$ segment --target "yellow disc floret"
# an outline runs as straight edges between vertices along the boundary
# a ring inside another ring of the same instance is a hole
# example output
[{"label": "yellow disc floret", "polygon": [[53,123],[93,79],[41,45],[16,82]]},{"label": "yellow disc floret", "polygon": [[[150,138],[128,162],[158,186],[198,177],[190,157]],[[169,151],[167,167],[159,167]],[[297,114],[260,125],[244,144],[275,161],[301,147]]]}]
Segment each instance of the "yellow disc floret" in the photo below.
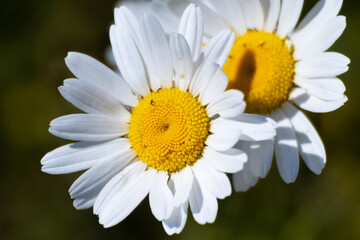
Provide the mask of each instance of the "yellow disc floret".
[{"label": "yellow disc floret", "polygon": [[241,90],[245,95],[245,100],[247,104],[246,112],[255,113],[269,113],[274,109],[280,107],[288,98],[294,82],[295,68],[295,62],[293,56],[293,48],[288,46],[285,39],[281,39],[275,34],[259,31],[249,31],[245,34],[237,38],[232,48],[228,58],[223,68],[228,77],[229,81],[228,88],[233,88]]},{"label": "yellow disc floret", "polygon": [[175,172],[180,170],[186,166],[194,163],[201,156],[209,130],[210,122],[205,109],[198,100],[191,95],[191,93],[182,91],[178,89],[164,89],[152,93],[140,100],[139,104],[133,110],[130,121],[129,138],[132,147],[141,161],[153,168],[160,170],[171,172]]}]

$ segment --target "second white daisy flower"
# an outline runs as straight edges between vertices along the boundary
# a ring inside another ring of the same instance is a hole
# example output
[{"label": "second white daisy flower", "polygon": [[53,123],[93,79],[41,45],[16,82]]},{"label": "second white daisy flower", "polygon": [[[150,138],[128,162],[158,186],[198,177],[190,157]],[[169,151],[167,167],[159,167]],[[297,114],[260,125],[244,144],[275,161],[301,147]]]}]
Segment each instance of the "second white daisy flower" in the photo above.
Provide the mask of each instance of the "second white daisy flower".
[{"label": "second white daisy flower", "polygon": [[346,26],[345,16],[338,16],[343,0],[320,0],[298,25],[304,0],[186,0],[172,0],[164,1],[139,2],[131,6],[138,11],[151,11],[163,22],[167,31],[172,31],[179,20],[179,13],[189,1],[198,4],[204,12],[205,26],[203,42],[206,43],[217,32],[225,28],[230,28],[236,35],[236,40],[227,60],[220,57],[218,62],[223,68],[229,79],[228,89],[239,89],[244,93],[247,106],[246,112],[261,114],[270,117],[277,122],[277,137],[273,140],[258,142],[240,142],[237,146],[248,152],[249,160],[244,170],[234,175],[234,185],[236,190],[244,191],[255,184],[259,178],[264,178],[270,169],[274,151],[278,169],[281,177],[287,184],[296,180],[299,169],[299,153],[309,169],[316,174],[320,174],[326,163],[326,155],[324,146],[317,132],[309,120],[296,106],[307,111],[318,113],[330,112],[339,108],[347,101],[344,84],[337,76],[347,71],[350,60],[342,54],[331,52],[326,52],[336,40],[340,37]]}]

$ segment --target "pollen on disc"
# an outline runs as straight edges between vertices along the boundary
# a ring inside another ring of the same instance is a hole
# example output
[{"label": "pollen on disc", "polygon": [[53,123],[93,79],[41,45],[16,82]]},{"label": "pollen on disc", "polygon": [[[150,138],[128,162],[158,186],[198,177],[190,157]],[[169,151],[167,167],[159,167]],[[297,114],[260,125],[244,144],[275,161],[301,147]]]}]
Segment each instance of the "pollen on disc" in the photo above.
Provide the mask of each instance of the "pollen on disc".
[{"label": "pollen on disc", "polygon": [[139,159],[149,166],[156,169],[171,172],[176,172],[193,163],[201,156],[209,131],[210,122],[205,109],[197,99],[192,96],[189,92],[184,92],[178,89],[164,89],[154,92],[141,99],[139,103],[134,109],[131,116],[129,132],[129,139],[132,147]]},{"label": "pollen on disc", "polygon": [[252,113],[257,113],[266,114],[279,107],[288,99],[291,90],[293,86],[295,73],[295,61],[293,57],[293,48],[288,46],[285,39],[282,39],[275,34],[259,31],[250,31],[245,34],[237,38],[231,50],[228,58],[223,68],[228,77],[229,81],[228,88],[233,88],[241,90],[244,94],[247,105],[246,111]]}]

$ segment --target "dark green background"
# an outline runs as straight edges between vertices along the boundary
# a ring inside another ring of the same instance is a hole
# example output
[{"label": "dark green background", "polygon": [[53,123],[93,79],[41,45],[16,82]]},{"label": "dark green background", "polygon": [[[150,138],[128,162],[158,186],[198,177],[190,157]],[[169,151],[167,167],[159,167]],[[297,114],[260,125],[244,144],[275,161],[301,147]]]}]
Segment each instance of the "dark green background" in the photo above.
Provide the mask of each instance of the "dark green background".
[{"label": "dark green background", "polygon": [[[52,176],[41,172],[40,160],[45,153],[68,142],[50,135],[47,130],[50,120],[59,116],[79,111],[61,97],[57,89],[64,79],[72,76],[63,61],[68,51],[77,51],[85,53],[103,61],[105,48],[109,45],[108,30],[113,18],[113,7],[116,1],[76,0],[24,0],[22,1],[2,1],[0,9],[0,137],[0,195],[0,239],[9,239],[163,239],[168,238],[161,225],[152,215],[146,200],[123,222],[109,229],[104,229],[98,222],[97,216],[92,214],[92,210],[78,211],[74,209],[67,190],[79,174]],[[348,56],[352,61],[350,71],[341,77],[345,83],[349,100],[344,107],[332,113],[322,114],[308,114],[316,126],[321,135],[327,150],[328,162],[321,176],[313,175],[302,162],[296,183],[288,185],[282,182],[274,164],[266,179],[259,182],[256,187],[245,193],[234,193],[231,197],[219,202],[219,211],[215,224],[202,226],[195,223],[190,215],[184,231],[172,239],[240,239],[244,240],[277,239],[360,239],[360,164],[359,160],[360,152],[359,135],[360,73],[360,3],[356,0],[345,0],[341,14],[347,16],[348,28],[332,49]],[[306,0],[306,10],[313,6],[316,1]]]}]

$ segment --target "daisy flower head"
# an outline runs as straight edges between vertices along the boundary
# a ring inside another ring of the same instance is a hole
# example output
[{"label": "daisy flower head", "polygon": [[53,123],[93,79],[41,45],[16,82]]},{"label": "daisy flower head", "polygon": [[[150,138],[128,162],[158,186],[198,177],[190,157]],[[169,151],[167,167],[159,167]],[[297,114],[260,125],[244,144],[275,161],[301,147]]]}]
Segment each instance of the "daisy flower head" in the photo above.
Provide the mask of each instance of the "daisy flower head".
[{"label": "daisy flower head", "polygon": [[167,38],[161,25],[153,15],[145,14],[139,20],[127,7],[115,8],[115,24],[110,27],[110,38],[114,56],[121,75],[117,74],[94,59],[86,55],[72,52],[65,59],[67,65],[76,78],[64,80],[64,85],[59,88],[63,97],[85,113],[63,116],[51,121],[49,130],[53,135],[78,142],[63,146],[45,155],[41,162],[43,166],[42,171],[52,174],[62,174],[86,170],[73,184],[69,191],[76,209],[93,208],[93,212],[99,216],[99,222],[106,227],[111,227],[125,219],[148,194],[151,212],[160,221],[168,234],[180,233],[185,226],[189,206],[195,220],[200,224],[211,223],[215,220],[218,208],[217,199],[223,199],[231,194],[231,185],[226,174],[240,171],[247,160],[247,154],[233,146],[240,140],[262,141],[273,138],[275,134],[275,123],[270,119],[262,116],[243,113],[245,108],[242,92],[235,90],[225,91],[228,81],[226,75],[216,61],[220,59],[226,60],[235,38],[234,34],[228,29],[223,30],[210,39],[205,47],[202,47],[203,29],[202,11],[191,3],[186,9],[180,20],[178,32],[173,33]]},{"label": "daisy flower head", "polygon": [[306,16],[300,21],[300,16],[304,0],[194,0],[188,1],[182,0],[154,1],[148,2],[142,2],[141,5],[151,11],[160,19],[166,23],[166,29],[171,30],[178,21],[179,11],[188,2],[195,2],[203,8],[205,23],[203,44],[205,44],[218,30],[228,27],[235,33],[236,39],[223,68],[229,79],[228,89],[239,89],[245,94],[246,112],[268,116],[277,122],[277,134],[275,139],[259,142],[245,142],[241,141],[237,144],[248,153],[249,160],[242,171],[234,174],[235,190],[244,191],[266,176],[270,168],[274,151],[278,169],[281,177],[287,184],[296,181],[299,168],[299,153],[309,169],[316,174],[320,174],[326,163],[326,156],[323,143],[314,127],[300,109],[317,113],[331,112],[339,108],[347,101],[344,84],[336,77],[347,71],[350,60],[343,55],[335,52],[326,52],[341,35],[345,29],[346,23],[344,16],[338,16],[343,0],[320,0]]}]

